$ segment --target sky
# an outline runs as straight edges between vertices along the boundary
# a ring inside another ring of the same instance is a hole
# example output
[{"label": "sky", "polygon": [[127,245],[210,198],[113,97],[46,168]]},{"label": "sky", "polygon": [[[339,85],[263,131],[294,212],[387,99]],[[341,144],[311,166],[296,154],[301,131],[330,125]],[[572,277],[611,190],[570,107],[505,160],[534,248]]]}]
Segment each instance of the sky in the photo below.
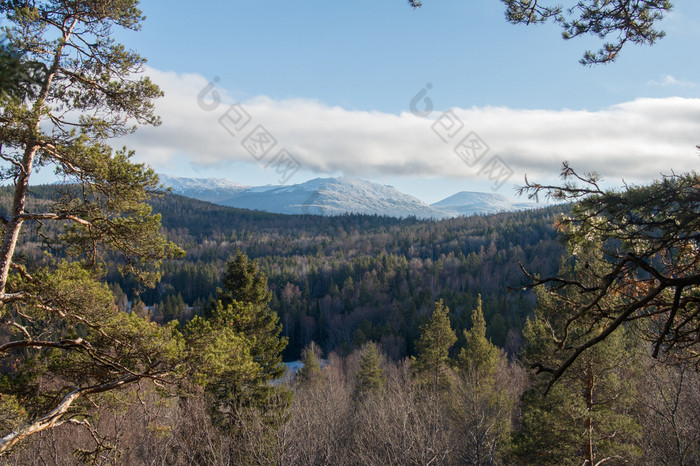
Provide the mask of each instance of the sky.
[{"label": "sky", "polygon": [[668,35],[653,46],[627,46],[614,64],[584,68],[578,61],[586,49],[597,49],[600,41],[590,38],[563,41],[558,25],[518,26],[505,22],[503,4],[496,0],[426,0],[423,7],[414,11],[405,0],[211,1],[195,6],[191,1],[142,0],[141,7],[147,18],[140,32],[117,31],[115,38],[148,59],[146,72],[166,93],[155,106],[164,123],[157,128],[145,127],[115,143],[136,149],[136,161],[147,163],[159,172],[179,176],[225,178],[244,185],[293,184],[319,177],[350,176],[391,185],[430,204],[460,191],[496,192],[511,197],[524,180],[554,183],[565,159],[579,172],[597,171],[611,188],[625,183],[646,183],[664,174],[700,169],[700,78],[697,48],[700,43],[700,2],[681,0],[660,25]]}]

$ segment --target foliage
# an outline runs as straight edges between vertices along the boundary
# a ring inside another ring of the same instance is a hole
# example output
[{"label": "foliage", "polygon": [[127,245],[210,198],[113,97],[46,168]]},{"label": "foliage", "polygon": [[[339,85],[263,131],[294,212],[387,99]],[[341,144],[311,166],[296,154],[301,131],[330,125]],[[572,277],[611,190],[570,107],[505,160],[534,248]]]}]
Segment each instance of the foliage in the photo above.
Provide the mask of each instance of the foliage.
[{"label": "foliage", "polygon": [[552,20],[563,28],[563,38],[568,40],[580,36],[590,35],[606,41],[600,49],[594,52],[586,51],[580,62],[584,65],[589,65],[613,62],[625,44],[652,45],[659,39],[664,37],[665,33],[657,28],[657,24],[672,10],[673,6],[669,0],[586,0],[580,1],[565,10],[558,4],[543,4],[535,0],[502,0],[506,6],[506,17],[509,22],[516,24],[535,24]]},{"label": "foliage", "polygon": [[304,351],[302,357],[302,367],[297,371],[295,379],[299,386],[313,386],[322,380],[323,376],[317,355],[318,351],[318,347],[312,342]]},{"label": "foliage", "polygon": [[281,359],[281,352],[286,345],[286,339],[279,336],[281,330],[277,315],[268,308],[269,295],[266,277],[258,269],[257,264],[240,252],[229,261],[222,286],[217,293],[217,300],[213,302],[205,317],[196,317],[185,326],[184,333],[199,379],[213,399],[212,415],[216,425],[234,431],[239,429],[238,423],[242,411],[252,410],[271,426],[279,425],[284,418],[291,395],[285,388],[275,382],[284,375],[286,368]]},{"label": "foliage", "polygon": [[[509,444],[491,433],[505,424],[509,411],[492,409],[491,396],[481,381],[474,381],[460,369],[450,391],[433,394],[425,391],[413,377],[409,360],[395,361],[384,359],[381,366],[386,378],[385,389],[357,403],[352,396],[356,389],[356,376],[363,354],[360,349],[345,357],[330,353],[323,371],[323,383],[299,386],[289,379],[281,382],[296,391],[289,416],[272,439],[268,428],[250,412],[238,420],[241,430],[234,436],[212,423],[210,399],[203,390],[195,390],[185,398],[162,398],[150,384],[141,383],[114,394],[129,402],[116,412],[98,398],[100,432],[115,432],[106,439],[92,437],[90,431],[61,427],[34,437],[7,459],[12,464],[75,463],[74,451],[93,452],[100,441],[106,447],[94,458],[99,461],[134,464],[434,464],[548,464],[565,464],[580,456],[582,428],[576,426],[571,413],[582,416],[580,385],[574,383],[570,389],[557,383],[544,399],[539,391],[530,391],[523,399],[525,406],[524,432],[531,440],[542,439],[533,445],[549,448],[550,456],[516,458],[509,455]],[[643,455],[635,458],[632,464],[696,464],[698,429],[696,419],[700,393],[696,371],[643,363],[641,370],[621,372],[627,376],[621,383],[641,386],[632,399],[625,396],[626,412],[643,430],[643,436],[636,435],[639,426],[619,424],[618,435],[643,448]],[[519,404],[521,393],[527,387],[525,372],[516,365],[499,363],[494,375],[495,385],[507,397],[505,406],[512,406],[512,429],[519,440],[521,428]],[[475,453],[475,442],[484,438],[482,453]],[[482,417],[481,423],[466,422],[471,416]],[[494,437],[496,455],[490,455]],[[616,464],[615,457],[601,464]],[[628,443],[620,449],[626,455]],[[578,403],[577,412],[570,408]],[[613,411],[620,412],[621,404]]]},{"label": "foliage", "polygon": [[465,347],[460,352],[458,360],[460,368],[465,371],[472,371],[479,375],[480,378],[492,378],[496,371],[499,363],[502,357],[500,350],[486,338],[486,322],[483,314],[481,297],[479,294],[477,303],[477,307],[472,313],[471,321],[472,327],[468,330],[464,330]]},{"label": "foliage", "polygon": [[449,350],[457,340],[456,334],[451,327],[449,316],[449,310],[440,299],[435,304],[435,309],[429,321],[421,327],[420,337],[416,343],[417,356],[413,360],[413,366],[417,377],[434,391],[446,388],[450,382],[450,367]]},{"label": "foliage", "polygon": [[364,350],[365,354],[361,358],[360,368],[355,374],[355,388],[353,393],[353,397],[357,402],[368,396],[382,392],[386,383],[386,378],[380,365],[381,358],[377,344],[370,342],[365,345]]},{"label": "foliage", "polygon": [[[163,285],[140,296],[148,304],[164,301],[165,295],[181,293],[186,303],[193,305],[211,295],[225,266],[220,259],[242,248],[251,257],[255,257],[268,277],[272,299],[269,306],[277,312],[290,343],[284,353],[285,360],[298,359],[301,350],[313,339],[327,352],[335,350],[346,351],[360,347],[369,340],[383,343],[389,357],[396,358],[415,353],[413,343],[432,310],[434,301],[442,297],[450,308],[452,321],[461,328],[467,325],[478,294],[482,294],[484,311],[490,339],[512,352],[518,348],[512,337],[517,336],[534,304],[532,293],[508,293],[508,286],[516,287],[528,283],[518,266],[518,260],[554,274],[562,247],[552,226],[555,216],[562,208],[452,219],[438,222],[363,216],[322,217],[302,216],[292,217],[233,209],[173,196],[154,201],[154,207],[161,215],[169,236],[187,249],[186,259],[164,264]],[[111,277],[132,297],[132,286],[116,277]]]},{"label": "foliage", "polygon": [[[117,311],[109,289],[101,283],[106,263],[114,264],[142,285],[154,285],[159,278],[159,261],[182,253],[160,232],[160,219],[146,202],[159,186],[154,171],[130,161],[132,153],[125,149],[114,152],[106,139],[134,131],[133,123],[158,124],[152,101],[162,92],[146,78],[134,78],[142,69],[144,60],[110,39],[113,26],[137,30],[142,17],[134,0],[74,2],[52,0],[0,2],[0,13],[6,19],[5,40],[0,51],[2,88],[0,95],[0,178],[13,193],[0,220],[0,318],[0,355],[5,375],[1,395],[5,414],[13,411],[3,423],[0,453],[4,453],[29,436],[68,422],[92,428],[88,416],[93,409],[85,397],[110,391],[145,378],[157,381],[172,378],[179,370],[180,343],[172,326],[158,327],[144,319]],[[55,196],[40,205],[28,203],[29,181],[35,168],[50,165],[67,184],[56,188]],[[28,260],[17,248],[20,236],[28,234],[41,238],[45,251],[35,260]]]},{"label": "foliage", "polygon": [[[600,462],[624,463],[637,460],[641,452],[637,446],[641,427],[633,415],[635,383],[639,375],[634,363],[637,353],[635,341],[624,326],[600,344],[586,349],[554,383],[552,375],[544,378],[533,375],[533,388],[523,395],[523,427],[516,437],[517,457],[526,463],[557,464],[596,464]],[[572,302],[563,300],[560,295],[552,296],[541,290],[534,319],[528,321],[524,330],[525,345],[521,353],[522,361],[528,366],[557,365],[568,356],[567,350],[559,348],[552,338],[552,334],[560,331],[563,326],[569,325],[570,338],[574,341],[592,330],[583,323],[569,324],[570,316],[577,311]],[[574,265],[574,271],[587,270],[599,271],[600,264],[585,262]],[[620,299],[608,297],[608,302]],[[590,260],[592,252],[585,256]]]},{"label": "foliage", "polygon": [[[586,51],[580,61],[584,65],[602,64],[613,62],[626,44],[652,45],[659,39],[664,37],[665,33],[657,28],[657,24],[674,9],[672,3],[666,0],[579,0],[565,8],[561,4],[534,0],[502,0],[506,8],[505,14],[508,21],[514,24],[536,24],[552,21],[563,27],[562,37],[567,40],[581,36],[590,35],[602,40],[607,40],[597,52]],[[414,9],[422,6],[422,0],[407,0]]]},{"label": "foliage", "polygon": [[[269,383],[280,378],[284,375],[286,368],[282,362],[281,353],[287,345],[287,338],[280,336],[282,328],[276,313],[270,310],[268,303],[271,297],[267,284],[267,278],[259,269],[256,261],[252,261],[243,253],[239,251],[228,263],[223,279],[222,288],[217,290],[217,298],[214,305],[215,312],[229,328],[244,335],[251,343],[251,355],[265,376],[260,381],[258,389],[267,392]],[[262,395],[262,401],[267,395]]]},{"label": "foliage", "polygon": [[465,439],[464,446],[460,449],[461,459],[467,464],[490,464],[503,461],[509,447],[512,418],[515,406],[513,393],[508,391],[504,375],[510,373],[506,370],[507,362],[501,351],[486,338],[486,326],[479,296],[477,307],[472,313],[472,329],[464,330],[465,346],[459,353],[458,362],[458,379],[454,386],[451,398],[453,406],[451,415],[457,425],[462,427]]},{"label": "foliage", "polygon": [[271,295],[267,287],[267,278],[263,273],[259,272],[257,263],[249,259],[247,255],[238,250],[236,254],[229,262],[226,270],[222,279],[222,284],[223,288],[217,290],[217,298],[224,306],[232,304],[235,302],[246,302],[258,306],[266,306],[271,299]]},{"label": "foliage", "polygon": [[541,279],[533,276],[531,286],[547,288],[546,294],[560,306],[569,309],[566,320],[557,325],[550,322],[555,347],[566,353],[566,357],[552,364],[541,364],[538,369],[554,374],[554,382],[586,351],[632,323],[633,330],[653,343],[652,353],[656,358],[663,350],[671,357],[698,361],[697,334],[700,329],[700,214],[700,177],[694,173],[669,176],[647,186],[628,186],[622,192],[600,190],[595,175],[580,177],[565,164],[562,176],[567,180],[579,180],[585,183],[582,187],[572,183],[557,187],[529,183],[523,190],[535,196],[543,192],[558,199],[578,200],[569,215],[560,220],[558,227],[563,232],[571,254],[579,264],[571,272]]},{"label": "foliage", "polygon": [[[388,357],[397,359],[416,352],[413,343],[418,337],[420,325],[426,322],[437,299],[443,298],[455,327],[467,328],[478,294],[482,294],[482,306],[487,325],[487,336],[511,355],[518,351],[521,327],[535,306],[532,292],[509,292],[507,288],[523,286],[528,282],[517,263],[526,263],[544,273],[555,274],[563,248],[552,225],[558,213],[567,210],[561,207],[450,219],[439,222],[357,215],[336,217],[288,216],[239,210],[167,194],[150,202],[161,216],[165,234],[188,252],[184,258],[162,263],[162,277],[158,287],[140,291],[133,280],[123,277],[109,267],[106,281],[118,285],[132,302],[140,300],[148,307],[154,322],[167,321],[162,314],[181,298],[186,305],[181,322],[204,313],[226,269],[226,260],[240,249],[256,260],[267,277],[271,295],[270,308],[278,314],[289,343],[282,354],[285,360],[298,360],[301,350],[313,339],[328,353],[334,350],[348,352],[370,340],[381,343]],[[42,237],[27,231],[20,239],[20,247],[27,260],[40,260],[43,256]],[[33,187],[27,201],[41,206],[54,197],[55,186]],[[11,202],[10,192],[0,188],[0,213],[4,201]],[[52,226],[45,224],[43,231],[47,233]]]},{"label": "foliage", "polygon": [[42,74],[46,72],[46,68],[42,62],[31,62],[24,60],[23,54],[10,46],[5,35],[0,32],[0,98],[3,102],[7,99],[17,99],[22,100],[26,97],[31,97],[35,96],[36,89],[41,80]]}]

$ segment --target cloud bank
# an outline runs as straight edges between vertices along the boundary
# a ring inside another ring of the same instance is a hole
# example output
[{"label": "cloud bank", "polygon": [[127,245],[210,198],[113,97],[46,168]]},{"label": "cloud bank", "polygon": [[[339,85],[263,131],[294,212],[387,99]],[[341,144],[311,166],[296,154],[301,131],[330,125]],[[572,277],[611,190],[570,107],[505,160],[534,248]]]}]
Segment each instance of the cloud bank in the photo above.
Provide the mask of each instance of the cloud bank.
[{"label": "cloud bank", "polygon": [[[201,167],[224,167],[231,162],[265,163],[283,148],[305,169],[319,173],[339,173],[361,177],[388,175],[476,179],[481,165],[490,158],[497,155],[520,180],[525,175],[549,179],[557,173],[563,160],[568,160],[578,172],[596,171],[607,179],[646,181],[674,171],[679,172],[700,168],[700,160],[695,145],[700,143],[700,99],[679,98],[639,99],[596,111],[576,110],[522,110],[503,107],[453,108],[448,116],[441,110],[435,110],[425,117],[408,112],[397,114],[350,110],[311,100],[276,100],[259,96],[238,103],[219,84],[212,88],[205,77],[195,74],[179,74],[151,69],[147,72],[166,94],[156,105],[164,124],[157,128],[146,127],[118,142],[136,150],[138,160],[146,162],[158,170],[166,171],[184,160]],[[472,131],[489,147],[469,146],[484,159],[470,166],[453,150]],[[267,146],[261,141],[258,150],[247,150],[243,141],[250,132],[260,127],[266,132],[266,142],[276,142],[264,155]]]}]

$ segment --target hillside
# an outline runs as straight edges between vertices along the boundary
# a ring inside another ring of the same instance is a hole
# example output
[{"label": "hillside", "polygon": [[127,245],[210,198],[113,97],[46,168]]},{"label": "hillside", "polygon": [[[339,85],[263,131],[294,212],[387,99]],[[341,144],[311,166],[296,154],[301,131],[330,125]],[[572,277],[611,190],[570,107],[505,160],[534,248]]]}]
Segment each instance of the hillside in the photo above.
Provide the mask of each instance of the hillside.
[{"label": "hillside", "polygon": [[401,218],[414,217],[422,219],[439,219],[478,214],[488,214],[533,208],[537,205],[527,202],[515,202],[500,194],[463,191],[431,205],[389,186],[350,177],[328,178],[317,178],[303,183],[286,186],[263,186],[253,187],[245,186],[223,179],[180,178],[167,175],[160,175],[162,183],[176,194],[221,205],[291,215],[306,214],[332,216],[351,214],[379,215]]},{"label": "hillside", "polygon": [[444,298],[456,328],[465,328],[478,295],[482,293],[490,338],[513,352],[519,344],[519,330],[533,309],[534,297],[529,293],[508,290],[526,282],[518,263],[544,274],[557,270],[563,249],[552,226],[556,215],[563,208],[548,208],[529,211],[431,221],[360,215],[328,217],[308,215],[288,216],[234,209],[171,195],[153,203],[170,237],[187,250],[187,258],[165,265],[166,275],[157,290],[146,292],[142,297],[148,304],[165,302],[168,295],[180,294],[184,303],[201,305],[214,290],[226,259],[238,249],[257,259],[268,277],[273,294],[272,307],[279,314],[290,343],[285,356],[292,358],[313,339],[325,350],[357,347],[367,339],[380,340],[394,358],[409,353],[419,328],[437,299]]},{"label": "hillside", "polygon": [[[271,306],[280,316],[284,333],[291,341],[284,356],[292,360],[306,344],[313,340],[325,350],[349,350],[369,339],[380,341],[391,356],[400,357],[413,351],[412,345],[435,300],[442,298],[449,307],[455,328],[466,328],[478,295],[482,294],[490,339],[510,351],[515,351],[520,343],[519,333],[525,319],[533,310],[534,295],[511,290],[526,282],[519,263],[542,274],[552,273],[557,269],[563,249],[552,225],[562,206],[484,216],[462,217],[437,221],[361,215],[346,215],[330,217],[311,215],[284,215],[226,207],[171,194],[152,200],[154,211],[160,214],[167,235],[188,252],[184,258],[164,263],[164,277],[156,288],[142,292],[139,298],[152,307],[154,320],[186,319],[191,313],[186,306],[194,306],[194,312],[200,312],[219,284],[219,278],[227,259],[239,249],[258,260],[269,281],[273,295]],[[136,286],[111,270],[107,277],[123,303],[136,297]],[[23,251],[27,260],[43,260],[42,239],[28,230],[24,238]],[[55,194],[55,187],[40,187],[33,190],[32,204],[37,205]],[[4,189],[0,197],[10,195]]]}]

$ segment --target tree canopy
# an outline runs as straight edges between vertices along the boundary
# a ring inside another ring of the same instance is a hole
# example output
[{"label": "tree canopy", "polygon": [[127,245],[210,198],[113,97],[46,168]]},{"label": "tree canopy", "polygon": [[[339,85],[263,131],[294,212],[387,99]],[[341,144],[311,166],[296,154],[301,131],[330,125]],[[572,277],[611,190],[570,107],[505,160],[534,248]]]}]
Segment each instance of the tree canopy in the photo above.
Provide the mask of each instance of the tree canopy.
[{"label": "tree canopy", "polygon": [[651,343],[652,353],[655,358],[665,351],[669,359],[700,361],[697,336],[700,329],[700,176],[695,172],[668,176],[647,186],[627,186],[621,191],[600,189],[597,175],[578,176],[565,162],[562,176],[567,182],[562,186],[546,186],[529,182],[521,189],[532,197],[542,194],[558,200],[576,201],[569,215],[563,217],[558,226],[566,239],[573,262],[581,262],[570,274],[541,278],[530,274],[533,287],[544,287],[550,296],[570,311],[563,322],[551,326],[553,339],[558,349],[568,355],[560,363],[539,366],[539,370],[552,373],[554,382],[588,349],[602,342],[621,327],[630,326],[637,334]]},{"label": "tree canopy", "polygon": [[[143,18],[135,0],[70,1],[0,1],[0,14],[7,20],[2,55],[20,64],[19,72],[9,75],[3,62],[2,78],[10,82],[0,94],[0,180],[13,188],[12,204],[0,220],[0,325],[3,374],[1,405],[11,411],[12,427],[1,432],[0,453],[6,452],[23,438],[67,422],[91,426],[85,415],[91,410],[83,399],[144,379],[163,380],[173,375],[178,365],[179,342],[171,327],[157,327],[133,314],[118,312],[108,287],[101,282],[107,260],[145,285],[154,285],[159,277],[159,262],[182,252],[160,233],[160,217],[152,214],[146,201],[159,189],[157,177],[151,169],[131,162],[129,150],[112,151],[107,139],[132,132],[136,123],[158,125],[159,119],[153,114],[153,100],[162,93],[149,79],[139,75],[145,60],[110,39],[113,27],[137,30]],[[54,198],[41,204],[28,201],[31,174],[39,167],[52,167],[63,182]],[[46,253],[38,260],[27,260],[17,248],[19,237],[29,229],[42,239]],[[62,229],[44,229],[49,223],[58,223]]]},{"label": "tree canopy", "polygon": [[[570,1],[566,7],[554,2],[535,0],[502,0],[506,7],[505,16],[510,23],[530,25],[552,21],[563,28],[562,37],[567,40],[586,35],[593,36],[603,41],[603,45],[596,51],[586,51],[580,61],[583,65],[603,64],[615,61],[625,44],[652,45],[666,34],[656,26],[673,8],[672,2],[665,0],[589,0]],[[415,8],[422,7],[422,0],[408,0],[410,5]]]},{"label": "tree canopy", "polygon": [[428,322],[421,327],[420,335],[416,344],[417,355],[413,361],[416,375],[434,390],[445,388],[449,383],[450,361],[448,352],[458,339],[451,326],[449,316],[449,308],[445,306],[442,299],[435,303],[435,308]]}]

